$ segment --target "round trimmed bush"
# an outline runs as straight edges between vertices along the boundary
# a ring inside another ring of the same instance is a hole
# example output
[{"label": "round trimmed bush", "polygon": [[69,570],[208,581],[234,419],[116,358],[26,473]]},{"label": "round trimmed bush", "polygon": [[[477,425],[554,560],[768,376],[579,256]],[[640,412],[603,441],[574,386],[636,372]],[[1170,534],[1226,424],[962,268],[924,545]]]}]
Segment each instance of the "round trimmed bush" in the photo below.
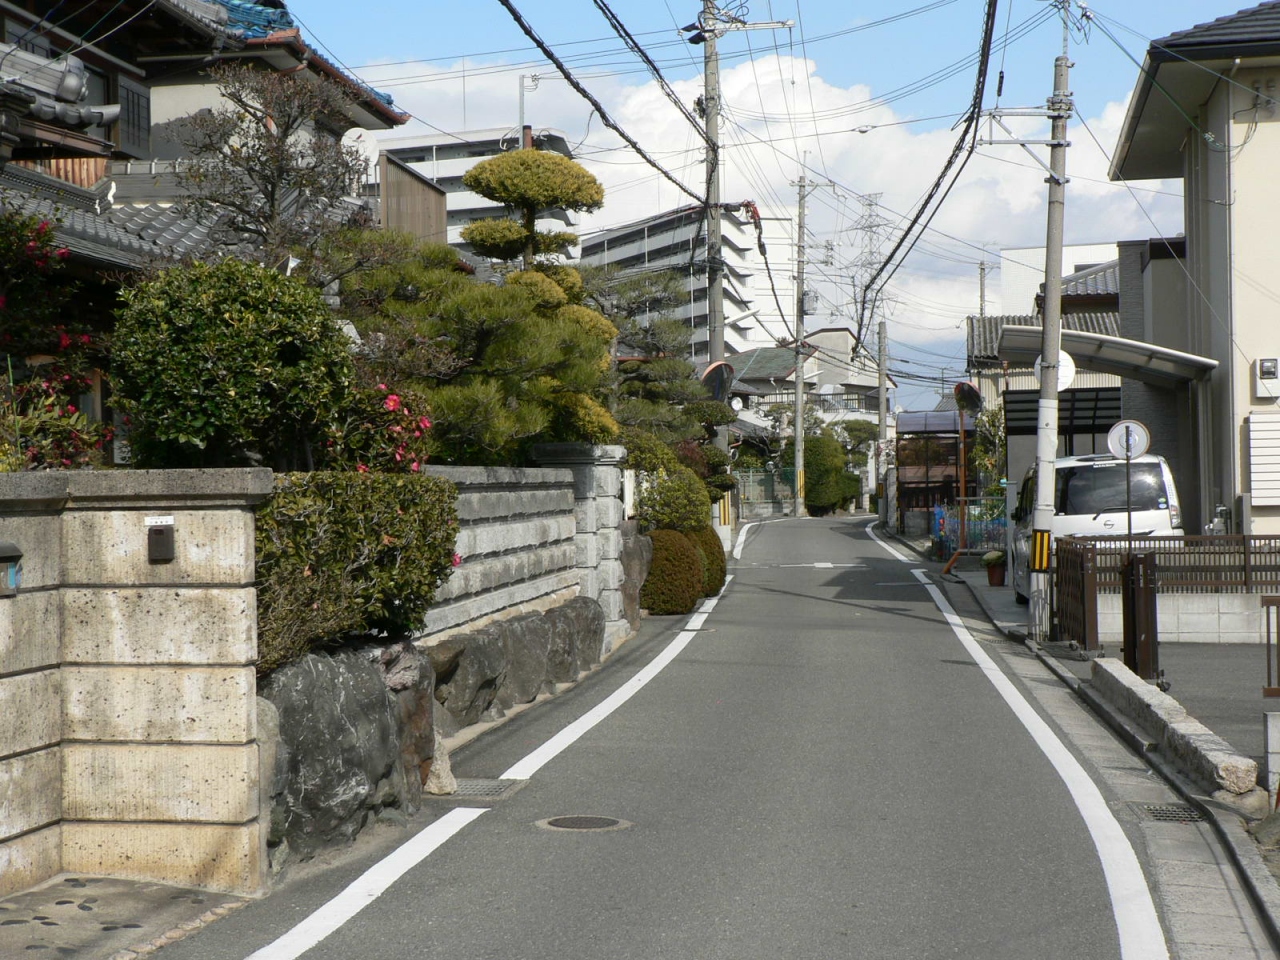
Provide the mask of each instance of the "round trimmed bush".
[{"label": "round trimmed bush", "polygon": [[699,548],[705,559],[704,596],[711,597],[717,595],[724,586],[727,572],[727,563],[724,548],[719,536],[710,525],[684,534]]},{"label": "round trimmed bush", "polygon": [[652,614],[661,615],[690,613],[703,594],[703,579],[702,562],[694,545],[684,534],[672,530],[658,529],[649,534],[653,542],[653,556],[649,572],[640,590],[640,604]]}]

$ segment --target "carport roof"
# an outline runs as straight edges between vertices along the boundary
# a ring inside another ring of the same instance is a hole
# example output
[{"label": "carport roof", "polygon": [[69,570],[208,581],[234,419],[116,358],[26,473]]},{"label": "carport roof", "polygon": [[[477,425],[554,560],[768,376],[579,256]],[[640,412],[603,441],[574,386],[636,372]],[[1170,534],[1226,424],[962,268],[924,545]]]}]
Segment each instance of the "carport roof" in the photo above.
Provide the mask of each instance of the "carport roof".
[{"label": "carport roof", "polygon": [[[1219,364],[1215,360],[1140,341],[1080,330],[1063,329],[1061,337],[1061,348],[1068,353],[1079,368],[1115,375],[1158,386],[1170,387],[1189,381],[1206,379]],[[1042,327],[1007,325],[1001,330],[998,353],[1000,359],[1013,363],[1030,366],[1041,353]]]}]

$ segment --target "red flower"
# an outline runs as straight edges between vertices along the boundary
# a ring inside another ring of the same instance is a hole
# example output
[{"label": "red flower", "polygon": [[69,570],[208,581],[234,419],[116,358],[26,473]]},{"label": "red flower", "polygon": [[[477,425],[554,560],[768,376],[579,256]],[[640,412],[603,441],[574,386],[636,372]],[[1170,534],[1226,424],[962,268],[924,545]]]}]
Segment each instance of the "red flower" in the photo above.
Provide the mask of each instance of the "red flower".
[{"label": "red flower", "polygon": [[58,248],[55,252],[55,256],[61,260],[65,260],[69,258],[71,252],[68,248],[62,247],[64,248]]},{"label": "red flower", "polygon": [[398,395],[394,394],[389,394],[384,401],[384,407],[389,411],[394,412],[400,409],[401,405],[401,401]]},{"label": "red flower", "polygon": [[455,552],[452,556],[452,566],[455,567],[459,566],[461,564],[462,560],[461,556]]},{"label": "red flower", "polygon": [[358,473],[368,473],[369,471],[368,466],[362,463],[358,463],[356,467]]}]

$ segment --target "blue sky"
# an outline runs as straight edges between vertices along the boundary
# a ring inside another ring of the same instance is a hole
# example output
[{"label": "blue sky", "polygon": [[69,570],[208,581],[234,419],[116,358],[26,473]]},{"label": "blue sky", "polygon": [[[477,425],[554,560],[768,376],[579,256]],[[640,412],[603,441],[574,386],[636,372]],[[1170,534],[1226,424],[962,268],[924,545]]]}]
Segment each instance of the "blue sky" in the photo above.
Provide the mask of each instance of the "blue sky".
[{"label": "blue sky", "polygon": [[[832,181],[810,201],[810,243],[831,262],[815,266],[810,276],[832,321],[848,314],[849,273],[864,240],[853,228],[865,194],[878,194],[889,234],[919,199],[951,150],[953,116],[965,108],[973,90],[974,69],[960,63],[979,47],[983,0],[777,0],[757,1],[740,14],[750,22],[793,20],[793,28],[732,33],[720,40],[725,98],[725,198],[750,197],[772,218],[770,248],[782,262],[794,240],[795,180],[804,162],[809,178]],[[393,134],[515,125],[520,74],[542,76],[538,88],[526,94],[526,122],[562,130],[606,188],[606,207],[582,224],[583,233],[674,207],[687,199],[620,144],[533,47],[498,0],[448,4],[369,0],[356,8],[347,0],[294,0],[290,10],[329,55],[392,96],[416,121]],[[893,280],[889,343],[896,370],[956,379],[964,366],[964,316],[978,311],[978,260],[991,262],[986,310],[1025,314],[1030,304],[1000,302],[999,250],[1044,242],[1044,173],[1016,146],[980,147],[925,239]],[[1073,31],[1071,85],[1082,122],[1071,125],[1067,241],[1081,243],[1155,236],[1181,230],[1180,183],[1135,183],[1133,191],[1106,181],[1106,168],[1148,41],[1240,9],[1233,0],[1096,0],[1088,32]],[[701,162],[696,136],[590,0],[520,0],[518,10],[630,134],[678,178],[696,186]],[[1062,27],[1045,0],[1001,0],[986,105],[994,105],[998,71],[1005,72],[1002,106],[1041,106],[1050,91],[1054,58],[1062,49]],[[701,49],[679,41],[677,27],[694,21],[702,4],[693,0],[614,0],[613,12],[651,55],[682,100],[690,103],[701,89]],[[904,378],[898,401],[909,409],[932,406],[933,392]],[[1020,133],[1045,135],[1037,120],[1021,120]]]}]

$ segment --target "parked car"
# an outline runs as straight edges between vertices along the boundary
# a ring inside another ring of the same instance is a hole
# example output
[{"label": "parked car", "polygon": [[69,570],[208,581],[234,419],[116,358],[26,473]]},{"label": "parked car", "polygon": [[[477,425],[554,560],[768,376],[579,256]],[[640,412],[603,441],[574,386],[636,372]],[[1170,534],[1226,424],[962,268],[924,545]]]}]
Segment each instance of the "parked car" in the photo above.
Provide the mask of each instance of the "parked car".
[{"label": "parked car", "polygon": [[[1161,456],[1148,454],[1131,460],[1129,497],[1126,501],[1126,461],[1107,454],[1066,457],[1055,460],[1054,513],[1050,527],[1054,543],[1060,536],[1119,536],[1129,534],[1131,514],[1133,536],[1181,536],[1183,532],[1180,507],[1174,479],[1166,460]],[[1030,547],[1035,501],[1035,468],[1033,464],[1020,485],[1017,504],[1010,517],[1015,525],[1012,540],[1012,583],[1017,602],[1027,603],[1030,593]]]}]

